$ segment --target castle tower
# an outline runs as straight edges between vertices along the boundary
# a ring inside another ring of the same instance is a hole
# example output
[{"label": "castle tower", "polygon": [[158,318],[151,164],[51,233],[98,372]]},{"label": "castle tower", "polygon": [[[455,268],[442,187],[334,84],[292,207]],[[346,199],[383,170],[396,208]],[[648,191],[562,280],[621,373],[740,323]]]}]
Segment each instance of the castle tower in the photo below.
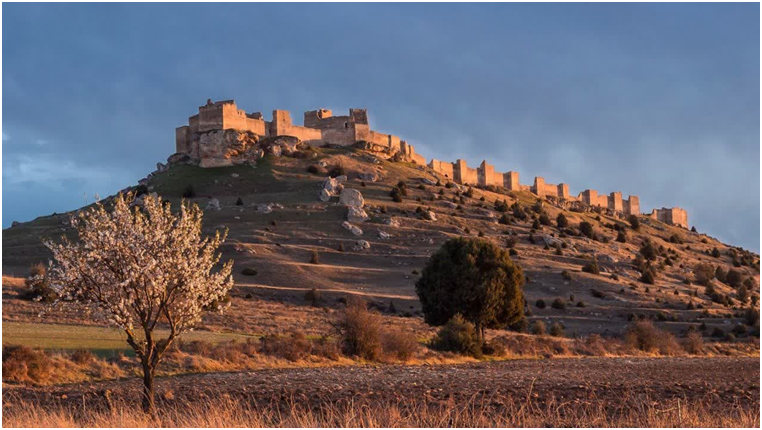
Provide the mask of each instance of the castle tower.
[{"label": "castle tower", "polygon": [[614,211],[621,212],[623,211],[623,207],[622,194],[621,192],[611,192],[608,201],[608,208]]},{"label": "castle tower", "polygon": [[503,186],[507,189],[513,191],[520,191],[519,173],[510,171],[503,174]]},{"label": "castle tower", "polygon": [[583,203],[589,206],[598,206],[598,194],[596,190],[587,189],[582,192],[582,197],[581,199]]},{"label": "castle tower", "polygon": [[533,192],[539,197],[544,197],[545,195],[545,182],[543,177],[535,177],[534,184],[532,187],[532,192]]},{"label": "castle tower", "polygon": [[290,112],[286,110],[273,110],[272,114],[273,118],[270,127],[270,136],[279,136],[288,135],[288,130],[292,124],[292,121],[290,116]]}]

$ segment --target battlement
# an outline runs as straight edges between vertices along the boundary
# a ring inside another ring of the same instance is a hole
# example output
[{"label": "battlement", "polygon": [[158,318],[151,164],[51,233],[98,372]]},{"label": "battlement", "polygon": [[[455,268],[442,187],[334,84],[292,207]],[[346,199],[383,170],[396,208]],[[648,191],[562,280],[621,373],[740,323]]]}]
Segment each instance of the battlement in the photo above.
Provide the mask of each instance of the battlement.
[{"label": "battlement", "polygon": [[271,121],[265,121],[261,112],[249,114],[237,107],[234,100],[228,100],[213,102],[210,98],[205,105],[199,107],[198,114],[189,117],[187,125],[176,128],[176,152],[189,155],[193,159],[199,159],[203,151],[198,150],[199,135],[222,130],[234,130],[244,133],[252,133],[260,137],[292,136],[307,144],[330,144],[348,146],[363,141],[386,148],[391,152],[399,152],[416,164],[425,165],[425,159],[420,155],[415,153],[415,149],[397,136],[377,132],[370,129],[367,110],[355,108],[349,110],[349,115],[335,116],[331,110],[322,108],[304,113],[304,126],[294,125],[289,110],[273,110]]},{"label": "battlement", "polygon": [[[302,126],[293,124],[289,110],[273,110],[271,121],[265,121],[261,112],[248,114],[243,110],[238,109],[234,100],[209,101],[198,108],[198,114],[189,117],[187,125],[176,128],[176,152],[188,155],[191,160],[199,161],[202,166],[230,165],[228,161],[218,158],[237,143],[207,137],[210,133],[228,130],[253,134],[261,138],[291,136],[306,144],[330,144],[347,146],[365,142],[390,154],[400,154],[407,160],[422,166],[427,165],[423,156],[416,153],[414,147],[395,135],[380,133],[370,129],[367,110],[355,108],[349,110],[348,115],[335,115],[331,110],[323,108],[305,112]],[[599,194],[597,190],[587,189],[574,196],[570,194],[569,185],[564,183],[554,184],[546,183],[544,177],[535,177],[532,186],[521,184],[518,172],[497,172],[494,166],[485,160],[476,168],[469,167],[465,160],[459,159],[451,163],[432,159],[428,164],[429,168],[462,185],[503,187],[510,191],[524,191],[533,193],[540,198],[549,198],[579,203],[592,208],[601,208],[624,215],[641,215],[639,197],[631,195],[625,200],[619,190],[608,194]],[[663,222],[688,228],[687,212],[681,208],[664,208],[653,210],[649,216]],[[211,160],[201,160],[207,156]]]}]

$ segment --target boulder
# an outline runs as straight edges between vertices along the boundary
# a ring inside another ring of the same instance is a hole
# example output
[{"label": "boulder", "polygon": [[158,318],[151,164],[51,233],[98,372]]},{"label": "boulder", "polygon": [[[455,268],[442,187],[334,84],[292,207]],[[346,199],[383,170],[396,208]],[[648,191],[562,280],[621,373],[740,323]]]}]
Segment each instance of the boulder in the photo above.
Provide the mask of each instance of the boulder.
[{"label": "boulder", "polygon": [[442,201],[443,206],[449,209],[457,209],[457,207],[458,205],[452,202],[448,201]]},{"label": "boulder", "polygon": [[331,199],[332,195],[326,188],[322,189],[319,196],[319,200],[324,202],[328,202]]},{"label": "boulder", "polygon": [[358,251],[360,251],[368,249],[371,247],[369,242],[365,240],[358,240],[353,248],[353,250]]},{"label": "boulder", "polygon": [[273,211],[271,205],[269,204],[257,204],[256,209],[259,212],[265,214],[270,213]]},{"label": "boulder", "polygon": [[384,231],[379,231],[378,233],[378,237],[381,239],[390,239],[391,237],[392,236],[388,233]]},{"label": "boulder", "polygon": [[353,206],[348,206],[347,215],[347,221],[354,223],[361,223],[369,220],[370,218],[365,211],[361,208]]},{"label": "boulder", "polygon": [[384,219],[383,222],[384,224],[389,226],[395,228],[399,227],[400,225],[399,221],[395,218],[386,218],[388,219]]},{"label": "boulder", "polygon": [[544,244],[550,247],[554,247],[563,243],[561,240],[551,236],[547,235],[543,235],[542,238]]},{"label": "boulder", "polygon": [[171,165],[176,164],[182,164],[191,162],[191,158],[188,154],[184,153],[175,153],[168,157],[167,162],[167,163]]},{"label": "boulder", "polygon": [[490,211],[486,209],[481,208],[477,210],[478,214],[482,216],[490,219],[494,218],[494,214]]},{"label": "boulder", "polygon": [[282,147],[278,145],[271,145],[266,148],[267,153],[271,154],[277,157],[281,156],[283,151]]},{"label": "boulder", "polygon": [[363,181],[371,182],[375,182],[379,179],[379,175],[375,173],[371,172],[364,172],[358,174],[358,178]]},{"label": "boulder", "polygon": [[336,176],[334,179],[340,183],[346,182],[348,179],[349,178],[345,175],[339,175],[341,176]]},{"label": "boulder", "polygon": [[160,162],[158,164],[157,162],[157,167],[156,172],[161,173],[166,172],[169,168],[168,164],[164,164]]},{"label": "boulder", "polygon": [[363,234],[362,230],[358,227],[352,224],[347,221],[342,222],[342,227],[348,230],[353,234],[357,236],[361,235]]},{"label": "boulder", "polygon": [[424,218],[431,221],[437,221],[436,214],[432,211],[426,211],[425,214]]},{"label": "boulder", "polygon": [[431,180],[432,179],[424,178],[419,179],[425,184],[428,185],[432,186],[436,184],[436,182]]},{"label": "boulder", "polygon": [[362,208],[364,204],[364,200],[362,194],[357,190],[344,188],[340,195],[339,203],[346,206],[351,206],[359,208]]},{"label": "boulder", "polygon": [[218,199],[216,198],[211,198],[207,204],[207,205],[204,210],[221,210],[220,203]]}]

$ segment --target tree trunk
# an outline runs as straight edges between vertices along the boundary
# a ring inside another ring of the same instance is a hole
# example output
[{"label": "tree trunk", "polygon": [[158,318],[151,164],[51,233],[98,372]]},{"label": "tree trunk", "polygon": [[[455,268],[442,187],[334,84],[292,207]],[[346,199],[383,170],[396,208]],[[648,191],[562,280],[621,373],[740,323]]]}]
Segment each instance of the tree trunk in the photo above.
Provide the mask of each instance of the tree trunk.
[{"label": "tree trunk", "polygon": [[143,389],[142,408],[146,414],[153,414],[154,410],[154,367],[149,363],[143,363],[143,374],[144,372],[143,381],[144,385]]}]

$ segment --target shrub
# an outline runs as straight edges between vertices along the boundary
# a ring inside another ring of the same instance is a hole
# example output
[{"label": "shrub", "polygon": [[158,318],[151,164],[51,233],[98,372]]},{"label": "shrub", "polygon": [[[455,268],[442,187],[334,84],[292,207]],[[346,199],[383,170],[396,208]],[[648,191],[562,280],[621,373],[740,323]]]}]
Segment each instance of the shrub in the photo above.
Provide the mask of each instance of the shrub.
[{"label": "shrub", "polygon": [[44,351],[33,349],[23,346],[8,346],[4,345],[2,349],[2,373],[3,381],[44,383],[48,381],[53,371],[53,364],[50,358]]},{"label": "shrub", "polygon": [[390,196],[394,202],[402,202],[402,193],[400,189],[396,187],[390,192]]},{"label": "shrub", "polygon": [[700,263],[695,266],[693,270],[694,276],[695,281],[699,284],[703,286],[709,286],[713,277],[714,277],[716,272],[714,268],[711,264],[705,263]]},{"label": "shrub", "polygon": [[727,273],[728,273],[722,266],[718,265],[715,271],[714,277],[721,282],[726,283],[727,283]]},{"label": "shrub", "polygon": [[514,202],[511,207],[512,212],[514,217],[519,220],[522,221],[527,220],[528,216],[522,207],[518,202]]},{"label": "shrub", "polygon": [[640,249],[639,252],[646,260],[650,261],[654,261],[657,257],[657,253],[655,248],[653,244],[650,240],[646,239]]},{"label": "shrub", "polygon": [[634,215],[630,215],[628,219],[630,225],[633,230],[638,231],[640,226],[640,223],[638,218]]},{"label": "shrub", "polygon": [[649,353],[657,352],[663,355],[674,355],[678,352],[680,348],[673,336],[669,333],[658,329],[649,321],[641,320],[632,323],[628,328],[625,337],[625,343],[628,347]]},{"label": "shrub", "polygon": [[605,293],[601,291],[595,289],[591,289],[591,293],[593,297],[602,299],[606,297]]},{"label": "shrub", "polygon": [[332,178],[334,178],[340,176],[345,175],[345,170],[342,163],[339,163],[335,165],[328,171],[328,176]]},{"label": "shrub", "polygon": [[321,171],[320,170],[317,165],[310,165],[309,167],[308,165],[307,171],[312,174],[317,174]]},{"label": "shrub", "polygon": [[563,213],[559,213],[556,219],[556,223],[558,228],[561,229],[567,228],[569,224],[567,219]]},{"label": "shrub", "polygon": [[670,236],[669,241],[671,243],[678,244],[682,244],[683,242],[682,238],[677,234],[674,234]]},{"label": "shrub", "polygon": [[314,249],[311,253],[310,261],[308,261],[312,264],[319,264],[319,255],[317,251],[315,250]]},{"label": "shrub", "polygon": [[719,327],[715,327],[712,332],[711,335],[713,338],[722,338],[725,336],[725,332],[720,328]]},{"label": "shrub", "polygon": [[586,307],[586,305],[584,301],[579,301],[578,303],[577,301],[576,307],[578,307],[582,308]]},{"label": "shrub", "polygon": [[627,241],[626,235],[624,231],[620,230],[617,235],[616,241],[622,243],[626,243]]},{"label": "shrub", "polygon": [[711,252],[711,256],[715,258],[719,258],[721,255],[721,254],[717,247],[714,247]]},{"label": "shrub", "polygon": [[447,241],[429,260],[415,286],[417,294],[421,302],[425,321],[432,325],[442,325],[458,314],[475,325],[481,341],[483,340],[483,328],[501,328],[515,323],[523,317],[524,297],[522,289],[525,279],[521,267],[509,258],[509,253],[492,242],[484,239],[456,238]]},{"label": "shrub", "polygon": [[311,354],[312,350],[311,343],[302,332],[292,332],[285,336],[269,335],[262,338],[261,347],[263,353],[286,359],[293,362],[305,359]]},{"label": "shrub", "polygon": [[562,278],[571,282],[572,278],[571,272],[570,272],[567,270],[563,270],[561,273]]},{"label": "shrub", "polygon": [[543,299],[539,299],[535,302],[535,306],[540,309],[544,309],[546,308],[546,304],[544,300]]},{"label": "shrub", "polygon": [[29,289],[28,293],[28,297],[33,300],[47,303],[51,303],[58,299],[58,293],[51,287],[47,276],[46,267],[43,263],[36,263],[31,266],[30,270],[30,274],[25,281],[25,285]]},{"label": "shrub", "polygon": [[551,324],[549,332],[550,335],[557,337],[563,337],[564,335],[564,329],[563,325],[557,322],[552,324]]},{"label": "shrub", "polygon": [[592,259],[589,263],[582,267],[582,271],[588,273],[594,274],[596,275],[600,274],[600,270],[596,260]]},{"label": "shrub", "polygon": [[507,212],[508,210],[508,205],[506,200],[496,200],[494,206],[496,211],[503,212]]},{"label": "shrub", "polygon": [[505,225],[506,225],[510,223],[510,219],[507,214],[502,214],[502,215],[499,219],[499,223]]},{"label": "shrub", "polygon": [[741,284],[743,280],[743,276],[740,270],[734,269],[730,269],[727,274],[727,284],[734,288],[738,288]]},{"label": "shrub", "polygon": [[322,301],[322,294],[319,289],[318,291],[316,288],[312,288],[305,293],[305,301],[309,302],[313,306],[317,306],[318,302]]},{"label": "shrub", "polygon": [[655,283],[656,273],[654,269],[652,268],[648,268],[642,272],[640,279],[641,282],[648,284],[653,284]]},{"label": "shrub", "polygon": [[406,361],[413,357],[418,350],[420,345],[413,334],[399,329],[395,329],[385,333],[382,338],[383,351],[386,355],[398,360]]},{"label": "shrub", "polygon": [[542,212],[539,217],[538,219],[539,223],[546,226],[550,226],[551,224],[550,218],[546,212]]},{"label": "shrub", "polygon": [[514,248],[510,248],[509,251],[509,256],[518,256],[518,251]]},{"label": "shrub", "polygon": [[367,360],[374,360],[378,359],[382,351],[381,336],[381,319],[379,315],[368,310],[365,302],[353,296],[348,302],[334,326],[341,340],[342,348],[345,354],[352,356],[358,356]]},{"label": "shrub", "polygon": [[254,276],[258,274],[258,270],[254,268],[249,267],[245,267],[241,272],[242,275],[247,276]]},{"label": "shrub", "polygon": [[691,330],[683,341],[682,344],[683,349],[689,354],[695,355],[699,355],[703,353],[703,337],[699,332]]},{"label": "shrub", "polygon": [[594,230],[592,224],[586,221],[582,221],[579,225],[579,229],[582,234],[583,235],[587,237],[592,239],[594,236]]},{"label": "shrub", "polygon": [[537,320],[532,324],[531,329],[532,334],[537,335],[545,335],[546,333],[546,327],[543,321],[539,320]]},{"label": "shrub", "polygon": [[479,358],[482,354],[482,344],[477,335],[476,330],[473,324],[466,321],[461,315],[457,314],[449,319],[446,324],[441,327],[436,336],[432,341],[430,345],[433,349],[444,351],[456,352],[462,354]]},{"label": "shrub", "polygon": [[182,194],[183,199],[184,198],[192,198],[196,197],[196,192],[192,184],[188,184],[184,190]]},{"label": "shrub", "polygon": [[552,302],[551,307],[554,309],[560,310],[564,310],[566,309],[566,305],[565,301],[560,298],[557,298]]},{"label": "shrub", "polygon": [[235,206],[242,206],[244,205],[243,201],[241,197],[238,197],[235,204],[237,205]]}]

